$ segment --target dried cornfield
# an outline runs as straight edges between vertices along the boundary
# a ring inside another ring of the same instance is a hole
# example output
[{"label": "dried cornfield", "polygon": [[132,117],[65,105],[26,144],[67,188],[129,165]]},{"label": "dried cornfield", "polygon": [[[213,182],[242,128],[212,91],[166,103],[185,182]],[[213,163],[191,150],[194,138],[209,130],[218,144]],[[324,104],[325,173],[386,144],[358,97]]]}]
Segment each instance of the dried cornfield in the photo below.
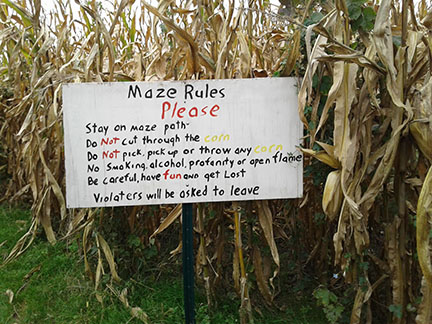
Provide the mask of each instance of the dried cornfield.
[{"label": "dried cornfield", "polygon": [[[234,290],[240,300],[241,323],[253,322],[252,309],[260,305],[283,307],[284,275],[299,281],[304,271],[316,277],[318,283],[337,293],[342,288],[353,293],[347,295],[351,323],[430,323],[432,319],[432,268],[430,258],[432,171],[432,10],[428,1],[357,0],[311,1],[281,1],[281,8],[263,0],[251,0],[246,3],[233,1],[160,1],[155,7],[143,1],[114,1],[112,10],[103,10],[103,2],[90,1],[75,11],[69,1],[59,1],[50,13],[41,8],[41,0],[2,1],[0,5],[1,84],[0,89],[0,157],[5,201],[27,200],[32,202],[32,225],[4,262],[9,262],[25,251],[42,227],[49,242],[79,237],[85,262],[85,270],[98,289],[102,275],[109,269],[112,279],[116,281],[128,266],[114,250],[114,246],[124,244],[125,238],[108,238],[112,223],[123,223],[123,235],[135,234],[143,248],[162,248],[166,241],[159,238],[179,231],[180,206],[138,206],[131,208],[65,210],[61,85],[70,82],[104,82],[296,76],[302,79],[299,95],[299,113],[305,125],[305,194],[302,200],[206,204],[195,205],[196,275],[206,291],[209,305],[217,302],[218,292]],[[135,316],[147,321],[143,313],[131,308]],[[180,252],[180,246],[171,253]]]}]

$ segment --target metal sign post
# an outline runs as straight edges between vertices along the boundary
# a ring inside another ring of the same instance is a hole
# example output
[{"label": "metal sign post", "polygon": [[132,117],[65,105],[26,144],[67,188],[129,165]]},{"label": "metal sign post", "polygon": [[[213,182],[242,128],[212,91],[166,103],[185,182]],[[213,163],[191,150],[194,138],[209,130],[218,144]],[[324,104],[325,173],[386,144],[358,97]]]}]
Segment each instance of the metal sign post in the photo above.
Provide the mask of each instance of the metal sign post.
[{"label": "metal sign post", "polygon": [[184,292],[184,299],[185,321],[186,324],[195,324],[194,280],[194,267],[193,244],[193,210],[192,203],[184,203],[182,206],[182,221],[183,219],[182,228],[183,232],[182,237],[183,242],[182,246],[183,262],[183,270]]}]

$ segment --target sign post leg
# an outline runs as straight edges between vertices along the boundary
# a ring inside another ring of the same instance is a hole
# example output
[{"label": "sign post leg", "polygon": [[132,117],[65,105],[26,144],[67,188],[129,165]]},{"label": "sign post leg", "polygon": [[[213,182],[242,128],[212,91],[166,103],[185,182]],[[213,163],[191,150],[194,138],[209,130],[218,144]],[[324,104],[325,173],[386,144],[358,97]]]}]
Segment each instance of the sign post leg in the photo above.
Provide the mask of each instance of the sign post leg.
[{"label": "sign post leg", "polygon": [[194,278],[194,268],[193,245],[193,210],[192,203],[184,203],[182,206],[182,217],[183,221],[182,226],[183,231],[182,236],[183,274],[184,288],[184,299],[185,321],[186,324],[195,324]]}]

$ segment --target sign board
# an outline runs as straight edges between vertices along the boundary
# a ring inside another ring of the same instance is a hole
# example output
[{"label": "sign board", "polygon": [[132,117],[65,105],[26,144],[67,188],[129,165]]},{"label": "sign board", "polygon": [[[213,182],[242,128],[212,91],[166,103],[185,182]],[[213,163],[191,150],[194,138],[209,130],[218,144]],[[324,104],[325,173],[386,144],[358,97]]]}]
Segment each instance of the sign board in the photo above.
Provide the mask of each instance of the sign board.
[{"label": "sign board", "polygon": [[63,86],[63,101],[66,177],[66,200],[68,208],[227,201],[288,198],[301,197],[303,184],[303,166],[302,155],[298,148],[302,134],[302,125],[298,116],[296,87],[294,78],[272,78],[266,79],[208,80],[193,81],[93,83],[67,84]]}]

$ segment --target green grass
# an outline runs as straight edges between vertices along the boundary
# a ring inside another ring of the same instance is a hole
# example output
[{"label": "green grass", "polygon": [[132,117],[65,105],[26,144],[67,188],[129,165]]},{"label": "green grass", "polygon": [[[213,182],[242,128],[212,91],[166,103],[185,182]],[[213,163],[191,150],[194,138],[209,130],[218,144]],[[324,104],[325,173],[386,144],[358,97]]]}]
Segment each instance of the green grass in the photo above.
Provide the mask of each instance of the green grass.
[{"label": "green grass", "polygon": [[[83,275],[83,266],[76,256],[67,251],[65,243],[61,242],[53,246],[41,239],[37,239],[27,252],[16,260],[0,269],[0,289],[2,301],[0,301],[0,323],[120,323],[125,322],[131,317],[117,301],[109,302],[103,307],[96,300],[95,293],[90,281],[86,280]],[[30,217],[27,212],[1,207],[0,212],[0,244],[6,242],[0,249],[0,253],[4,258],[18,239],[27,229]],[[10,289],[14,294],[13,302],[9,303],[7,297],[3,294]]]},{"label": "green grass", "polygon": [[[85,277],[83,262],[78,255],[76,243],[59,242],[53,247],[39,235],[28,251],[12,262],[0,268],[0,323],[5,324],[23,323],[36,324],[43,323],[68,324],[97,323],[110,324],[129,323],[143,323],[132,316],[129,311],[108,288],[101,288],[98,293],[102,298],[102,303],[98,302],[92,282]],[[161,277],[157,279],[152,275],[136,281],[133,279],[125,280],[113,287],[119,292],[127,288],[130,306],[139,307],[147,314],[153,324],[175,324],[184,322],[182,275],[180,271],[176,276],[162,273]],[[292,298],[287,303],[289,307],[286,311],[269,312],[262,309],[263,315],[256,314],[255,324],[287,324],[327,324],[321,310],[317,309],[312,298],[306,302]],[[28,228],[30,220],[29,212],[0,205],[0,261],[4,259],[17,241]],[[238,298],[227,296],[221,299],[216,310],[210,312],[206,304],[204,294],[196,288],[196,322],[202,324],[225,324],[238,323]],[[15,294],[11,304],[6,294],[7,289]],[[102,281],[108,282],[108,275]]]}]

